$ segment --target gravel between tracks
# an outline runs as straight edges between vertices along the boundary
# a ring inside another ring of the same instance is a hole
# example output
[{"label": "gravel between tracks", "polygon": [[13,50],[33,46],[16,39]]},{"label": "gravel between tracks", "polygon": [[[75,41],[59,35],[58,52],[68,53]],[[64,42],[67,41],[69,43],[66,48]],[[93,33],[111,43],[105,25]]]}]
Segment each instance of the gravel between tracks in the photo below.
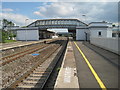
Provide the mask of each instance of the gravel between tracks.
[{"label": "gravel between tracks", "polygon": [[51,44],[52,48],[50,46],[49,48],[44,50],[40,52],[38,50],[37,53],[39,52],[41,54],[39,56],[35,57],[30,54],[26,55],[25,56],[18,59],[13,62],[10,63],[5,65],[6,66],[2,66],[2,81],[3,87],[7,87],[8,86],[12,83],[18,78],[22,75],[32,67],[34,66],[34,65],[37,61],[42,59],[42,57],[44,57],[48,51],[54,50],[53,49],[54,46],[55,48],[54,44]]}]

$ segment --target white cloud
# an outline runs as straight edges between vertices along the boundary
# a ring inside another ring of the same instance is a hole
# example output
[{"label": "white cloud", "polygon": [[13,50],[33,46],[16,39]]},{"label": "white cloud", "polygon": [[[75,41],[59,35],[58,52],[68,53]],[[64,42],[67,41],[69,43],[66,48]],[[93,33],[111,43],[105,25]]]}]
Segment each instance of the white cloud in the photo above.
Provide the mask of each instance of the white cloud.
[{"label": "white cloud", "polygon": [[35,10],[34,14],[39,15],[40,15],[40,12],[36,11]]},{"label": "white cloud", "polygon": [[3,8],[2,11],[5,12],[10,12],[15,11],[13,9],[9,8]]},{"label": "white cloud", "polygon": [[54,2],[50,4],[45,4],[39,7],[39,10],[34,12],[34,14],[40,16],[42,18],[76,18],[81,20],[85,20],[85,18],[81,15],[86,14],[86,16],[87,22],[96,21],[101,21],[106,20],[112,22],[117,22],[118,10],[117,11],[118,7],[117,4],[118,6],[118,4],[114,2],[110,3],[112,2],[106,2],[100,3],[94,2],[90,3],[92,2],[78,2],[80,3],[73,2],[69,3],[71,2],[62,2],[56,3],[58,2]]},{"label": "white cloud", "polygon": [[[73,13],[73,8],[70,6],[75,6],[69,3],[53,3],[49,5],[40,6],[39,9],[40,10],[33,13],[40,16],[41,16],[55,18],[53,17],[58,17],[59,16],[60,17],[69,16],[73,14],[72,11]],[[39,13],[38,14],[38,12],[39,12]]]},{"label": "white cloud", "polygon": [[120,0],[3,0],[5,1],[1,0],[4,2],[118,2]]},{"label": "white cloud", "polygon": [[[29,17],[23,15],[11,13],[2,13],[2,16],[0,16],[0,19],[3,19],[4,18],[9,20],[12,21],[18,25],[22,26],[23,24],[23,27],[26,23],[28,25],[29,24],[34,21],[36,21],[34,19],[30,19]],[[28,20],[25,22],[25,21],[27,18]],[[1,14],[1,13],[0,12],[0,14]]]}]

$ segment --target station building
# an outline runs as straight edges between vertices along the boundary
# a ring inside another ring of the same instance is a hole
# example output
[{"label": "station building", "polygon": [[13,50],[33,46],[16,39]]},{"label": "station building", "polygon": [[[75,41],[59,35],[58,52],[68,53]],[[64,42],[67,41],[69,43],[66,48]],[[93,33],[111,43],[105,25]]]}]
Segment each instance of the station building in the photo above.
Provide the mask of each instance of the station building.
[{"label": "station building", "polygon": [[108,38],[112,37],[112,23],[108,23],[104,21],[102,22],[92,22],[88,24],[85,23],[77,19],[45,19],[43,20],[38,20],[30,24],[25,28],[21,28],[17,29],[17,40],[38,40],[42,39],[51,38],[54,34],[55,36],[55,32],[49,31],[47,30],[50,29],[59,28],[59,30],[64,28],[67,28],[68,29],[68,33],[72,33],[72,36],[77,40],[84,40],[88,41],[93,39],[91,38],[95,38],[99,37],[102,38],[100,37]]},{"label": "station building", "polygon": [[120,43],[120,32],[118,28],[119,27],[114,27],[113,28],[112,23],[104,22],[106,21],[100,22],[92,22],[88,24],[86,24],[83,22],[79,20],[75,19],[46,19],[44,20],[38,20],[30,24],[25,28],[21,28],[17,29],[17,40],[39,40],[49,38],[53,38],[51,37],[55,35],[55,32],[49,31],[49,29],[54,29],[58,28],[60,31],[60,27],[62,30],[63,28],[68,29],[68,33],[70,33],[73,38],[77,40],[88,41],[92,44],[93,44],[102,48],[106,49],[115,53],[120,54],[119,47],[118,47]]},{"label": "station building", "polygon": [[17,31],[17,40],[21,40],[24,41],[25,40],[30,41],[43,39],[52,38],[52,36],[56,35],[54,34],[56,33],[51,31],[45,30],[39,30],[39,28],[37,27],[28,27],[26,28],[18,28]]},{"label": "station building", "polygon": [[[46,19],[44,20],[38,20],[28,25],[27,28],[21,28],[17,29],[17,40],[27,40],[25,39],[30,40],[38,40],[47,38],[51,38],[51,35],[54,35],[54,32],[48,31],[48,29],[54,29],[56,28],[61,29],[59,28],[64,29],[68,29],[68,32],[73,34],[73,36],[75,39],[84,40],[84,38],[80,38],[78,37],[80,36],[76,35],[76,31],[77,27],[85,27],[80,29],[80,30],[84,32],[84,29],[87,28],[87,24],[86,24],[83,22],[79,20],[75,19]],[[78,30],[77,33],[79,32]]]}]

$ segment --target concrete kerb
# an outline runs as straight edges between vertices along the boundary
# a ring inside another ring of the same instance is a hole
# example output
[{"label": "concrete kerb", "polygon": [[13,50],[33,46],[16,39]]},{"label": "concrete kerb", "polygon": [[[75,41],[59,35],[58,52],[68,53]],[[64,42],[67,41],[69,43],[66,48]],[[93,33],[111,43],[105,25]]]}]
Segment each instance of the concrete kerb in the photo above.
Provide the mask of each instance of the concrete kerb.
[{"label": "concrete kerb", "polygon": [[[72,46],[72,42],[70,41],[69,40],[67,47],[66,52],[65,50],[65,55],[62,63],[61,68],[59,73],[55,84],[54,89],[55,90],[62,88],[72,88],[79,89],[78,77],[77,76],[76,65],[74,56],[73,52],[68,52],[69,50],[67,49],[69,49],[73,50]],[[76,66],[74,67],[69,67],[69,65],[70,64],[74,64]],[[72,55],[73,58],[69,59],[69,55]],[[69,62],[70,61],[74,62],[75,63],[70,63]],[[66,64],[68,63],[69,63],[69,64]]]}]

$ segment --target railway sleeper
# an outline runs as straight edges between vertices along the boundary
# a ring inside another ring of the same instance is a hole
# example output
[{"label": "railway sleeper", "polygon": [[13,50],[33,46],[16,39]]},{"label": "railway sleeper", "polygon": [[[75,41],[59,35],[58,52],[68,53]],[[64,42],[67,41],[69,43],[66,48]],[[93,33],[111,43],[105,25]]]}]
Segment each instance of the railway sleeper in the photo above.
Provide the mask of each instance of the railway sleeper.
[{"label": "railway sleeper", "polygon": [[18,86],[18,88],[40,88],[44,82],[45,81],[27,81],[20,83]]},{"label": "railway sleeper", "polygon": [[45,78],[46,76],[47,75],[43,75],[39,76],[30,76],[26,79],[40,79],[40,77]]},{"label": "railway sleeper", "polygon": [[42,77],[40,78],[28,78],[24,80],[26,81],[39,81],[41,79],[46,79]]},{"label": "railway sleeper", "polygon": [[31,77],[40,76],[38,77],[42,76],[46,76],[48,75],[38,74],[30,74]]},{"label": "railway sleeper", "polygon": [[44,72],[38,71],[34,71],[33,74],[47,74],[51,72],[47,72],[43,71]]},{"label": "railway sleeper", "polygon": [[38,79],[38,81],[32,80],[24,80],[23,83],[32,83],[36,84],[40,82]]},{"label": "railway sleeper", "polygon": [[40,78],[40,76],[34,76],[36,77],[33,76],[31,77],[29,77],[25,80],[39,80]]}]

